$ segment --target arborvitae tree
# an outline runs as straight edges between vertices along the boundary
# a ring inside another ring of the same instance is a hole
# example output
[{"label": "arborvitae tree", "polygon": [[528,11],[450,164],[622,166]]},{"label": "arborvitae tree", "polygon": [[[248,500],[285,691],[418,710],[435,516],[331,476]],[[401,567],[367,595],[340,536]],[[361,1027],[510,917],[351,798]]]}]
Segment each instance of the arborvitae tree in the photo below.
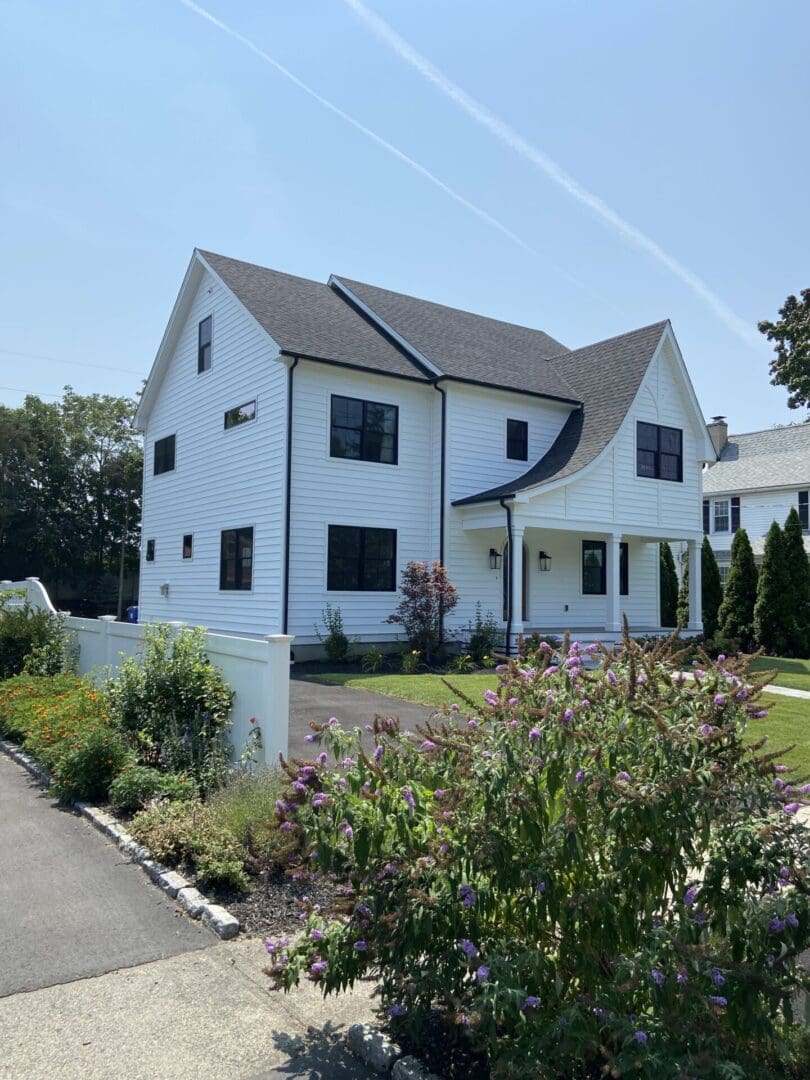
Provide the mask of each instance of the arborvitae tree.
[{"label": "arborvitae tree", "polygon": [[660,546],[659,568],[660,582],[660,611],[661,627],[676,627],[677,621],[678,581],[672,551],[668,542],[662,542]]},{"label": "arborvitae tree", "polygon": [[682,628],[687,628],[689,621],[689,566],[688,561],[683,564],[683,569],[681,581],[677,599],[677,608],[676,613],[677,621],[677,625]]},{"label": "arborvitae tree", "polygon": [[774,520],[766,536],[763,559],[759,575],[756,604],[754,610],[754,634],[757,645],[764,648],[770,655],[785,655],[793,633],[793,602],[790,593],[791,584],[785,557],[783,533],[778,523]]},{"label": "arborvitae tree", "polygon": [[745,529],[740,528],[734,535],[731,548],[731,560],[723,598],[718,614],[720,633],[725,637],[739,640],[742,650],[752,650],[754,643],[754,610],[757,594],[758,573],[752,548]]},{"label": "arborvitae tree", "polygon": [[701,587],[702,617],[704,633],[707,638],[713,638],[718,630],[718,611],[723,598],[723,587],[717,562],[708,536],[704,536],[701,551]]},{"label": "arborvitae tree", "polygon": [[796,508],[792,507],[786,520],[783,533],[785,561],[790,583],[790,595],[793,620],[791,637],[788,643],[789,652],[794,656],[807,657],[810,653],[810,564],[804,546],[801,522]]}]

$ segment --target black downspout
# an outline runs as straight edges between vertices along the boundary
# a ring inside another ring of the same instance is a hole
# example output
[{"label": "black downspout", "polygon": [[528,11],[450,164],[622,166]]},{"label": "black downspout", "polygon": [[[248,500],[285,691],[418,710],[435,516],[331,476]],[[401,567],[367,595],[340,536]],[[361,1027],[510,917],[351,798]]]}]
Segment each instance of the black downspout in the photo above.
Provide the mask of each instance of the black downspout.
[{"label": "black downspout", "polygon": [[287,402],[286,463],[285,535],[284,544],[284,575],[282,629],[282,633],[288,634],[288,626],[290,562],[291,504],[292,433],[293,421],[293,397],[294,371],[299,362],[299,357],[295,356],[291,365],[288,370]]},{"label": "black downspout", "polygon": [[[445,526],[446,472],[446,390],[438,385],[438,379],[431,384],[435,390],[441,394],[441,434],[440,457],[440,534],[439,561],[443,567],[445,563]],[[442,609],[439,616],[439,645],[441,646],[444,640],[444,613]]]},{"label": "black downspout", "polygon": [[509,556],[508,563],[507,604],[506,649],[506,656],[511,655],[511,630],[512,626],[513,582],[514,554],[512,540],[512,522],[511,507],[506,504],[504,497],[499,500],[501,506],[505,509],[507,517],[507,539]]}]

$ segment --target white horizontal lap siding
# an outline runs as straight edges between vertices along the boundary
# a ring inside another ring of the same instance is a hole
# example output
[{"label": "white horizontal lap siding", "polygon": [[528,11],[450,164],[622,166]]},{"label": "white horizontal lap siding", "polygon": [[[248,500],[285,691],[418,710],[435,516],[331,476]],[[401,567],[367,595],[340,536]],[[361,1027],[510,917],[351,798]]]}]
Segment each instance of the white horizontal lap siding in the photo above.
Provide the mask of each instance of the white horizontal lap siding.
[{"label": "white horizontal lap siding", "polygon": [[[765,537],[774,520],[783,526],[791,507],[798,509],[798,489],[792,491],[788,490],[749,492],[740,494],[740,526],[746,530],[750,540]],[[705,497],[710,501],[710,543],[715,551],[730,551],[733,535],[730,530],[717,533],[713,532],[714,518],[714,502],[718,499],[730,500],[731,496],[716,496],[709,495]]]},{"label": "white horizontal lap siding", "polygon": [[[427,385],[302,360],[296,369],[294,382],[290,568],[289,631],[299,643],[317,642],[316,625],[323,633],[322,612],[327,602],[341,609],[347,634],[369,639],[390,640],[399,635],[399,627],[384,622],[399,604],[397,592],[327,591],[327,545],[329,524],[395,529],[397,534],[397,587],[404,567],[408,561],[432,561],[439,558],[438,491],[440,480],[440,395]],[[398,406],[398,461],[397,465],[332,458],[329,451],[332,394]]]},{"label": "white horizontal lap siding", "polygon": [[[286,419],[286,370],[277,358],[277,348],[217,278],[206,271],[203,275],[152,410],[145,435],[144,494],[139,615],[142,621],[175,619],[236,633],[267,634],[281,630],[281,581]],[[253,585],[250,591],[219,591],[221,532],[227,528],[254,527]],[[154,441],[172,433],[176,436],[175,470],[153,476]],[[212,314],[212,369],[197,375],[197,324]],[[256,399],[257,419],[224,431],[224,411]],[[193,534],[193,559],[182,560],[182,537]],[[146,541],[155,539],[155,562],[145,562]],[[168,599],[159,593],[162,583],[170,585]]]}]

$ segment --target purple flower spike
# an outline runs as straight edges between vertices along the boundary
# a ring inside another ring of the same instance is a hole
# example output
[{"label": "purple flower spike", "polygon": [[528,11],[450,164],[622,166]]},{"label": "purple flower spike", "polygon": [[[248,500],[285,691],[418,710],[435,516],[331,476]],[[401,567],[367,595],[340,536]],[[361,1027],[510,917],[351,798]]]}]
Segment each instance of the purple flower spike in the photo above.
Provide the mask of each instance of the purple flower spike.
[{"label": "purple flower spike", "polygon": [[782,881],[788,881],[790,876],[790,872],[788,868],[784,866],[779,869],[779,876]]},{"label": "purple flower spike", "polygon": [[659,987],[665,984],[665,976],[661,971],[657,969],[653,969],[650,973],[650,977],[651,981],[655,983]]},{"label": "purple flower spike", "polygon": [[791,928],[796,929],[799,925],[799,921],[795,914],[791,912],[786,915],[786,922]]},{"label": "purple flower spike", "polygon": [[321,960],[313,962],[310,966],[309,971],[313,976],[318,977],[322,975],[328,968],[328,962]]},{"label": "purple flower spike", "polygon": [[688,908],[691,908],[694,904],[699,890],[699,886],[693,885],[688,888],[684,894],[683,901],[684,905]]},{"label": "purple flower spike", "polygon": [[529,739],[533,741],[540,739],[541,735],[540,731],[537,727],[533,727],[529,733]]},{"label": "purple flower spike", "polygon": [[415,808],[416,803],[412,792],[409,787],[406,786],[402,788],[401,793],[403,797],[406,802],[411,808]]},{"label": "purple flower spike", "polygon": [[642,1044],[646,1044],[648,1040],[647,1034],[642,1030],[637,1030],[634,1034],[633,1038],[637,1043]]},{"label": "purple flower spike", "polygon": [[419,748],[421,752],[429,752],[437,749],[437,745],[432,741],[426,738],[421,744]]},{"label": "purple flower spike", "polygon": [[397,1018],[407,1014],[407,1007],[402,1004],[393,1004],[388,1011],[388,1015],[392,1018]]},{"label": "purple flower spike", "polygon": [[440,800],[447,796],[447,789],[437,788],[433,793],[435,799]]},{"label": "purple flower spike", "polygon": [[725,705],[726,701],[726,697],[723,693],[719,693],[714,696],[714,703],[720,706]]},{"label": "purple flower spike", "polygon": [[586,776],[584,770],[580,769],[575,773],[575,781],[578,785],[582,784],[585,780]]},{"label": "purple flower spike", "polygon": [[540,881],[536,887],[536,892],[541,895],[545,893],[547,887],[545,881]]},{"label": "purple flower spike", "polygon": [[774,933],[780,933],[784,931],[786,924],[784,920],[777,916],[775,916],[768,922],[768,929]]},{"label": "purple flower spike", "polygon": [[497,707],[500,703],[498,695],[492,690],[486,690],[483,695],[486,702],[492,707]]},{"label": "purple flower spike", "polygon": [[679,985],[684,985],[688,983],[688,976],[683,972],[679,972],[676,977],[676,980]]},{"label": "purple flower spike", "polygon": [[564,713],[563,718],[563,722],[566,724],[570,724],[574,718],[574,714],[573,709],[567,708]]},{"label": "purple flower spike", "polygon": [[316,741],[317,736],[314,734],[309,734],[305,736],[305,741],[309,743],[312,743]]},{"label": "purple flower spike", "polygon": [[489,968],[483,965],[478,967],[475,974],[476,980],[480,983],[485,982],[489,977],[490,973]]},{"label": "purple flower spike", "polygon": [[541,1003],[540,997],[532,995],[530,995],[525,998],[521,1008],[524,1011],[539,1007]]},{"label": "purple flower spike", "polygon": [[606,678],[609,684],[614,687],[617,685],[618,681],[617,677],[613,671],[609,669],[606,674]]},{"label": "purple flower spike", "polygon": [[467,939],[461,939],[458,944],[463,953],[470,959],[476,959],[479,955],[479,950],[472,942]]},{"label": "purple flower spike", "polygon": [[714,968],[711,973],[711,979],[715,986],[721,986],[725,984],[726,980],[724,975],[716,968]]},{"label": "purple flower spike", "polygon": [[617,775],[617,779],[626,782],[631,782],[631,778],[630,774],[625,771],[620,771]]},{"label": "purple flower spike", "polygon": [[462,884],[458,890],[458,895],[464,907],[468,909],[474,905],[476,900],[476,894],[472,887],[467,884]]},{"label": "purple flower spike", "polygon": [[786,815],[791,816],[796,814],[800,808],[801,804],[797,802],[793,802],[788,804],[783,807],[783,811]]},{"label": "purple flower spike", "polygon": [[723,996],[710,995],[707,1000],[714,1006],[720,1008],[724,1008],[728,1005],[727,999]]},{"label": "purple flower spike", "polygon": [[353,948],[358,952],[366,952],[368,949],[368,943],[363,940],[359,940],[354,943]]}]

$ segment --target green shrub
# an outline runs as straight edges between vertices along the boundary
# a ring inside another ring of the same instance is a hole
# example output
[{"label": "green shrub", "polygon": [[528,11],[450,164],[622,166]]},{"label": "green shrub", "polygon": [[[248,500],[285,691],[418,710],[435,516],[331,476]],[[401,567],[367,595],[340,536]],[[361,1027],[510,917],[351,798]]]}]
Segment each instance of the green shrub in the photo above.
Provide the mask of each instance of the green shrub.
[{"label": "green shrub", "polygon": [[63,802],[78,800],[96,802],[106,800],[111,785],[116,777],[132,758],[131,750],[121,734],[106,724],[92,724],[84,728],[71,740],[62,744],[51,756],[52,792]]},{"label": "green shrub", "polygon": [[718,614],[720,633],[726,637],[739,640],[743,649],[749,651],[754,647],[754,609],[757,592],[758,572],[749,539],[745,530],[741,528],[735,533],[731,548],[731,559],[722,602]]},{"label": "green shrub", "polygon": [[703,631],[707,638],[712,639],[718,631],[718,613],[723,597],[723,588],[719,570],[715,555],[708,536],[704,536],[701,549],[701,600]]},{"label": "green shrub", "polygon": [[18,607],[10,606],[13,594],[0,594],[0,680],[14,676],[26,670],[30,674],[53,675],[68,669],[68,645],[64,617],[33,608],[25,601]]},{"label": "green shrub", "polygon": [[284,865],[292,851],[298,848],[301,838],[291,830],[280,830],[279,806],[289,788],[289,782],[278,769],[265,768],[252,771],[237,772],[230,776],[222,788],[213,795],[208,804],[211,816],[219,826],[230,834],[248,854],[249,861],[255,869],[264,869],[274,865]]},{"label": "green shrub", "polygon": [[377,647],[372,647],[363,655],[361,663],[362,669],[368,673],[376,673],[380,671],[385,661],[384,655]]},{"label": "green shrub", "polygon": [[208,660],[205,650],[205,631],[201,628],[174,632],[170,626],[152,624],[146,627],[142,660],[127,657],[107,685],[106,692],[114,722],[132,739],[142,763],[191,777],[203,793],[216,788],[224,780],[229,758],[227,736],[233,694],[220,673]]},{"label": "green shrub", "polygon": [[790,594],[792,605],[792,616],[787,644],[789,656],[806,658],[810,656],[810,561],[804,547],[804,540],[802,526],[796,507],[792,506],[784,524],[783,535],[785,560],[788,574]]},{"label": "green shrub", "polygon": [[678,580],[672,550],[668,542],[662,542],[659,546],[660,559],[659,564],[660,594],[660,625],[669,628],[674,628],[677,624]]},{"label": "green shrub", "polygon": [[147,766],[132,765],[121,772],[110,785],[109,800],[115,810],[129,812],[139,810],[155,799],[163,799],[175,801],[193,798],[196,793],[194,782],[189,778],[166,772]]},{"label": "green shrub", "polygon": [[475,670],[475,662],[470,654],[458,654],[451,659],[449,663],[449,670],[454,673],[459,674],[467,674]]},{"label": "green shrub", "polygon": [[403,651],[401,658],[401,669],[404,674],[415,674],[421,666],[421,654],[417,649]]},{"label": "green shrub", "polygon": [[[306,835],[314,867],[346,879],[352,890],[349,918],[329,922],[312,907],[302,937],[292,944],[268,943],[273,977],[288,988],[304,973],[321,982],[325,993],[344,989],[369,974],[377,977],[383,1010],[418,1043],[426,1024],[443,1028],[436,1041],[459,1041],[488,1058],[495,1076],[552,1078],[630,1075],[665,1080],[785,1076],[790,1066],[783,1036],[793,993],[804,981],[796,960],[810,939],[810,838],[794,817],[806,788],[796,791],[770,754],[745,740],[748,716],[761,714],[756,701],[764,676],[749,674],[743,661],[703,656],[692,680],[674,676],[684,656],[665,642],[646,652],[628,640],[616,650],[565,643],[558,664],[547,650],[503,666],[501,684],[467,713],[450,710],[412,736],[388,718],[374,721],[374,753],[361,753],[357,734],[326,724],[320,735],[341,768],[302,765],[292,786],[293,818]],[[597,668],[584,663],[588,653],[602,656]]]},{"label": "green shrub", "polygon": [[778,523],[774,520],[766,536],[763,557],[757,583],[757,596],[754,608],[754,635],[758,647],[763,648],[770,655],[787,656],[790,642],[795,634],[794,598],[791,594],[791,582],[785,554],[784,535]]},{"label": "green shrub", "polygon": [[342,663],[348,660],[350,649],[350,641],[344,630],[342,613],[340,608],[327,603],[322,612],[322,619],[327,633],[323,637],[316,626],[316,632],[323,645],[327,657],[331,662]]},{"label": "green shrub", "polygon": [[483,665],[484,657],[488,657],[502,648],[503,636],[503,630],[490,610],[483,614],[481,604],[477,601],[474,621],[467,626],[464,632],[467,638],[466,651],[478,665]]},{"label": "green shrub", "polygon": [[157,859],[163,862],[193,870],[202,884],[245,890],[249,882],[245,867],[247,853],[230,831],[218,823],[209,806],[196,800],[159,803],[139,813],[130,824],[130,830],[134,838],[147,847]]}]

